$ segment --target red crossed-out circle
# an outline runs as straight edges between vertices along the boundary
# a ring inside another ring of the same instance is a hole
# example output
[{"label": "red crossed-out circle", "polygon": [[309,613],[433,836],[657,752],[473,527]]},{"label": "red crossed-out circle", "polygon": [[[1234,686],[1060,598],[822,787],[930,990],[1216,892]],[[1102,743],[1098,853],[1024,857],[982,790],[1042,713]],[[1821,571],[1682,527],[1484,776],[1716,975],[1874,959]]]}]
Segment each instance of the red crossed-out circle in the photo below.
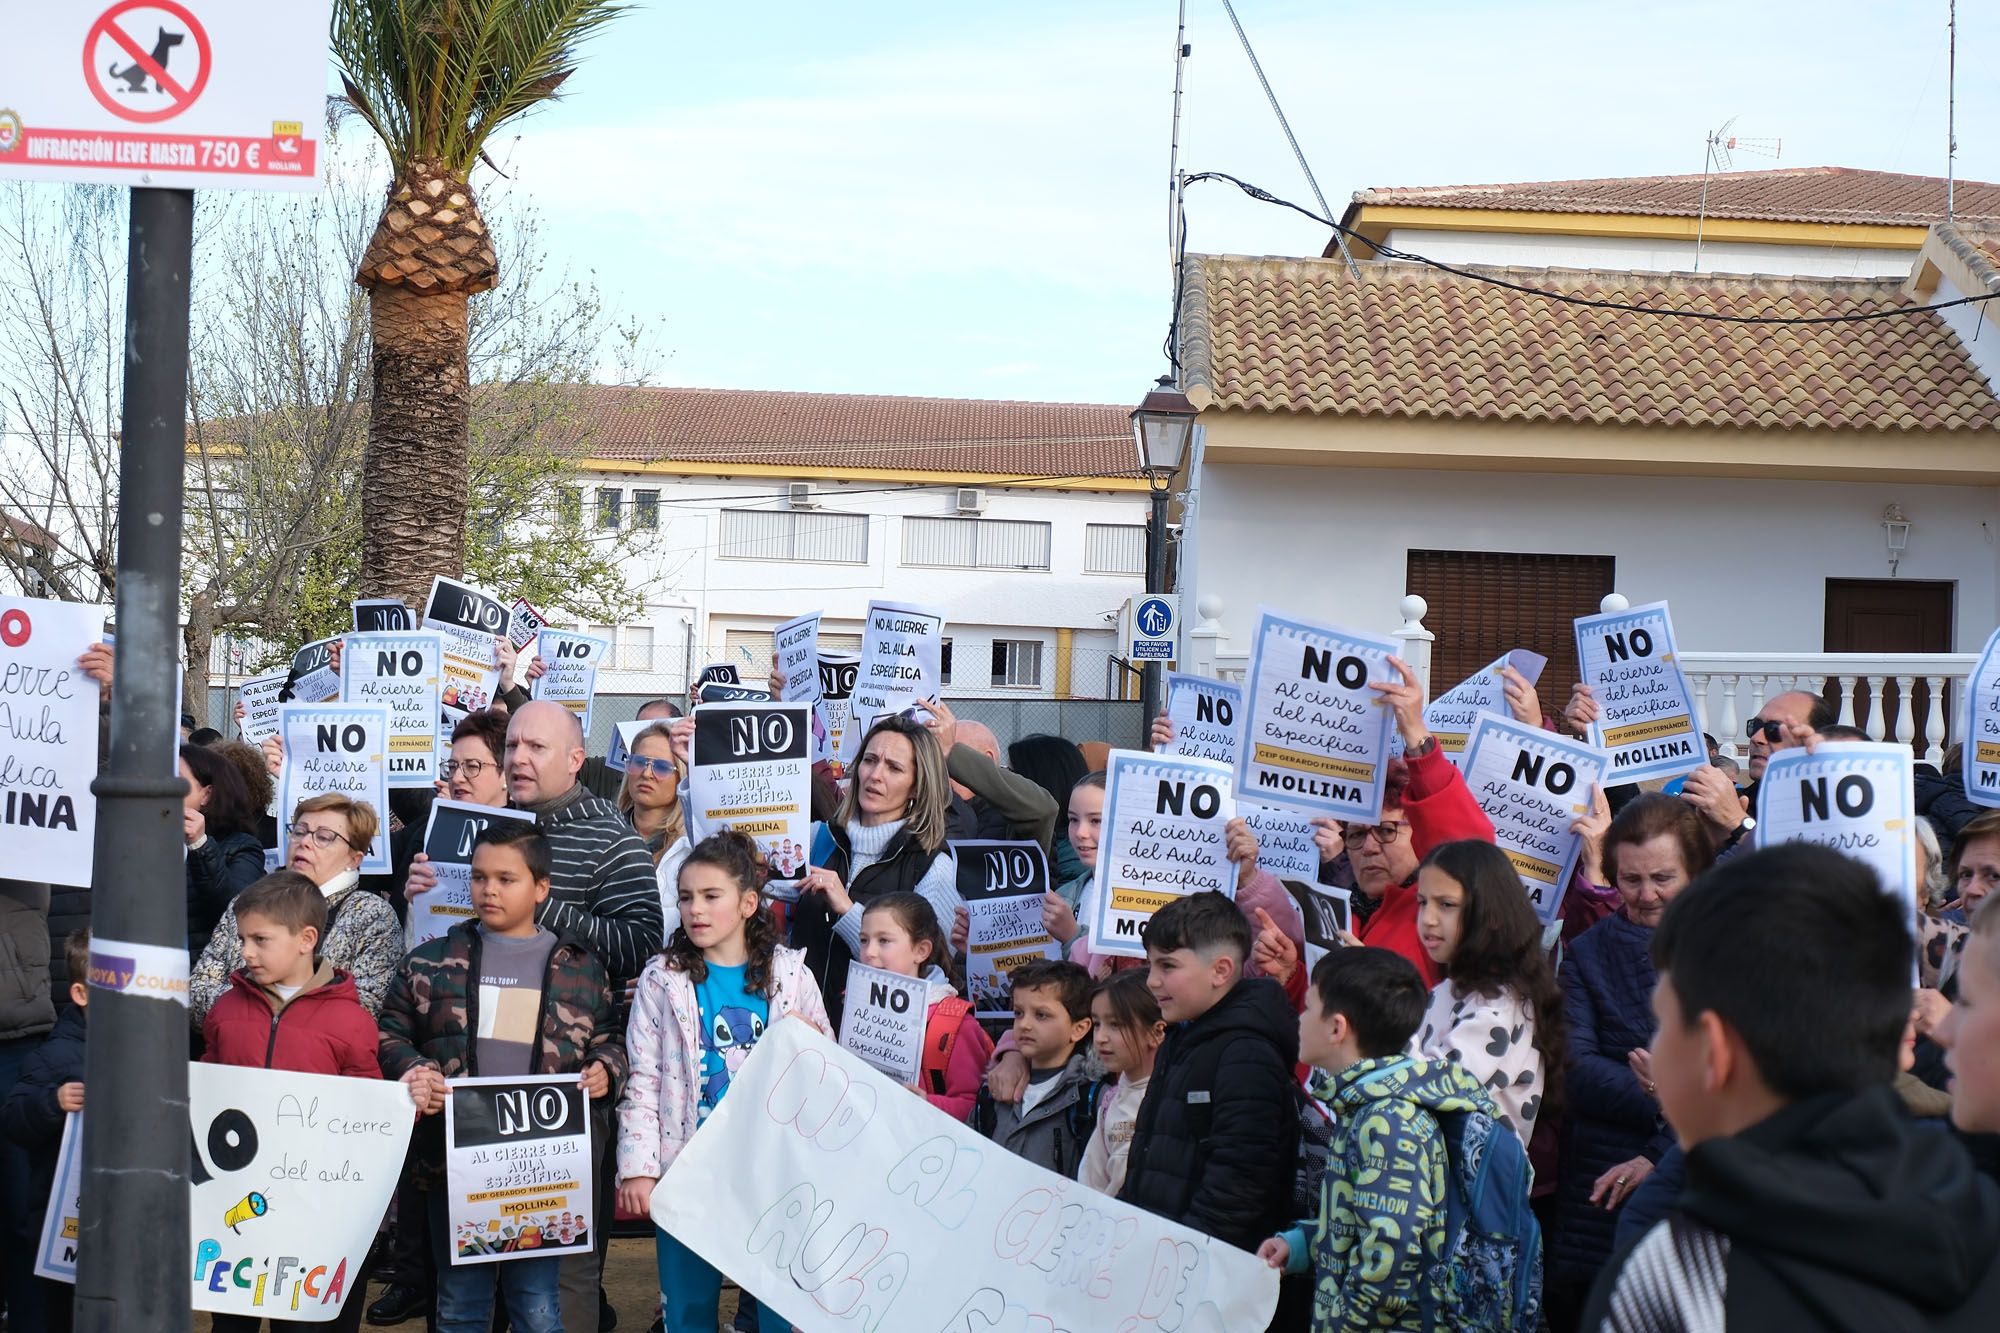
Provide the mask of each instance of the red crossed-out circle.
[{"label": "red crossed-out circle", "polygon": [[[154,123],[175,117],[191,107],[205,87],[211,71],[211,46],[204,28],[191,12],[173,0],[121,0],[92,23],[83,43],[83,66],[86,85],[99,103],[119,118],[142,123]],[[183,23],[199,57],[199,70],[190,87],[175,79],[155,61],[142,39],[114,22],[121,16],[135,9],[162,10]],[[165,110],[140,110],[121,101],[104,83],[110,72],[97,68],[96,53],[100,39],[108,37],[163,90],[170,100]]]},{"label": "red crossed-out circle", "polygon": [[0,614],[0,644],[13,648],[21,647],[27,643],[32,633],[32,623],[26,611],[19,608],[10,608],[4,614]]}]

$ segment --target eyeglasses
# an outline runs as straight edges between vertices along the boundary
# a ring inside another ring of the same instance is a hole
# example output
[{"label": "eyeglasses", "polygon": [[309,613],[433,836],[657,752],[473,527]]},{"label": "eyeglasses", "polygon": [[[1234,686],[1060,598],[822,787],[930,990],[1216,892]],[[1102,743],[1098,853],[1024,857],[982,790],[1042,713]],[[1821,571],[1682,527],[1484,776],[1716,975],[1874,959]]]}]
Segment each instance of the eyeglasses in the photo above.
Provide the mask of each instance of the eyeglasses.
[{"label": "eyeglasses", "polygon": [[1344,840],[1351,844],[1358,844],[1372,835],[1379,845],[1385,847],[1394,843],[1406,825],[1392,822],[1378,825],[1347,824],[1342,826]]},{"label": "eyeglasses", "polygon": [[477,780],[485,770],[499,767],[491,761],[471,760],[449,760],[441,765],[441,772],[447,780],[461,773],[469,780]]},{"label": "eyeglasses", "polygon": [[677,776],[678,771],[677,766],[672,759],[658,758],[647,756],[630,755],[627,759],[627,774],[655,778]]},{"label": "eyeglasses", "polygon": [[1766,743],[1775,743],[1783,737],[1784,721],[1753,718],[1746,725],[1746,737],[1754,741],[1761,734]]},{"label": "eyeglasses", "polygon": [[331,847],[335,842],[348,842],[350,846],[354,845],[350,838],[331,829],[322,827],[317,828],[296,822],[287,829],[288,835],[295,840],[309,839],[321,848]]}]

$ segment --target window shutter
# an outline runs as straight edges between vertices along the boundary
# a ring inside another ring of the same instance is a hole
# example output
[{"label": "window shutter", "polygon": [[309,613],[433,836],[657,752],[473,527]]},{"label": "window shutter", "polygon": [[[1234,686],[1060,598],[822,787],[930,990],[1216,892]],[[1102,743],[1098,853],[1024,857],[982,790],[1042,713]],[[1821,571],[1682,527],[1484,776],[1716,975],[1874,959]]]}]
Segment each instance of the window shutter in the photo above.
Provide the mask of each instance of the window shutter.
[{"label": "window shutter", "polygon": [[1435,634],[1431,672],[1432,696],[1442,693],[1513,648],[1528,648],[1549,658],[1537,688],[1544,714],[1560,715],[1578,678],[1573,620],[1597,612],[1602,598],[1615,587],[1615,559],[1604,556],[1412,550],[1407,555],[1407,589],[1428,602],[1424,625]]}]

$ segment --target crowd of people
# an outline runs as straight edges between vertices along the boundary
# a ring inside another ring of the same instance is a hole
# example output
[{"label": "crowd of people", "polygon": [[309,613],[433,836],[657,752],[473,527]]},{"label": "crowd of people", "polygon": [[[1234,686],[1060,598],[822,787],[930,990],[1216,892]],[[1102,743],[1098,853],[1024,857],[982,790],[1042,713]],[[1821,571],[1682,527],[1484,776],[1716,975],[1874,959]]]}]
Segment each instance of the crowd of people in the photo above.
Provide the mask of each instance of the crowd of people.
[{"label": "crowd of people", "polygon": [[[405,1082],[421,1117],[381,1240],[333,1327],[422,1318],[449,1333],[484,1333],[497,1314],[522,1333],[610,1327],[601,1281],[606,1251],[454,1267],[443,1190],[442,1109],[449,1079],[575,1072],[593,1107],[597,1216],[572,1219],[576,1233],[608,1237],[616,1213],[639,1221],[765,1031],[789,1015],[837,1035],[853,963],[923,980],[929,1007],[916,1094],[1024,1159],[1256,1255],[1283,1274],[1274,1330],[1507,1329],[1988,1329],[2000,1293],[2000,907],[2000,814],[1970,803],[1953,767],[1920,771],[1922,900],[1913,921],[1864,864],[1804,844],[1756,849],[1750,814],[1772,753],[1854,740],[1814,694],[1777,695],[1748,723],[1748,764],[1704,766],[1672,784],[1594,792],[1557,926],[1543,929],[1475,794],[1427,728],[1418,678],[1394,660],[1395,677],[1373,685],[1403,744],[1373,823],[1314,822],[1322,884],[1350,891],[1353,929],[1309,968],[1303,919],[1241,819],[1225,830],[1235,892],[1186,895],[1151,916],[1142,960],[1093,951],[1088,931],[1106,815],[1101,745],[1046,735],[1001,743],[940,701],[869,727],[848,770],[814,766],[814,836],[775,867],[733,830],[691,840],[682,798],[697,719],[670,699],[646,703],[622,773],[589,754],[575,714],[515,687],[455,725],[437,791],[395,790],[385,811],[333,794],[282,811],[286,865],[265,873],[280,748],[191,735],[182,745],[192,1052],[202,1060]],[[22,993],[0,1006],[0,1165],[18,1231],[40,1223],[65,1115],[85,1105],[88,922],[64,931],[43,887],[0,884],[0,920]],[[1056,871],[1041,917],[1063,956],[1014,970],[1009,1024],[982,1025],[969,999],[954,840],[1035,841]],[[471,855],[472,918],[406,951],[408,903],[439,883],[420,840],[432,796],[529,813],[482,830]],[[655,1228],[660,1329],[715,1331],[725,1281],[684,1239]],[[9,1328],[69,1328],[70,1291],[8,1270]],[[1527,724],[1581,733],[1599,714],[1588,686],[1547,717],[1532,685],[1508,670],[1508,708]],[[792,1327],[744,1288],[736,1328]],[[34,965],[41,920],[57,932],[56,979]],[[386,841],[391,874],[362,875],[363,858]],[[108,686],[110,656],[93,648],[83,667]]]}]

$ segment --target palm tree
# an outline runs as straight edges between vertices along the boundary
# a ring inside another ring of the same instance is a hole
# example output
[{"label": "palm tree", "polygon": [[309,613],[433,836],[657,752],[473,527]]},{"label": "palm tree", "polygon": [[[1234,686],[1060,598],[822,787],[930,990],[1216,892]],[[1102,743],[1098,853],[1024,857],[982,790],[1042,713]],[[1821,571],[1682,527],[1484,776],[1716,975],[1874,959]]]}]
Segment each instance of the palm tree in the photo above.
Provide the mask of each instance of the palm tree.
[{"label": "palm tree", "polygon": [[372,399],[363,471],[363,595],[399,595],[419,610],[433,573],[458,574],[463,564],[469,438],[468,317],[470,297],[497,284],[499,261],[468,178],[487,141],[504,125],[554,97],[577,67],[579,46],[628,7],[605,0],[335,0],[330,37],[349,103],[387,147],[393,173],[386,204],[359,266],[357,281],[369,291],[372,338]]}]

